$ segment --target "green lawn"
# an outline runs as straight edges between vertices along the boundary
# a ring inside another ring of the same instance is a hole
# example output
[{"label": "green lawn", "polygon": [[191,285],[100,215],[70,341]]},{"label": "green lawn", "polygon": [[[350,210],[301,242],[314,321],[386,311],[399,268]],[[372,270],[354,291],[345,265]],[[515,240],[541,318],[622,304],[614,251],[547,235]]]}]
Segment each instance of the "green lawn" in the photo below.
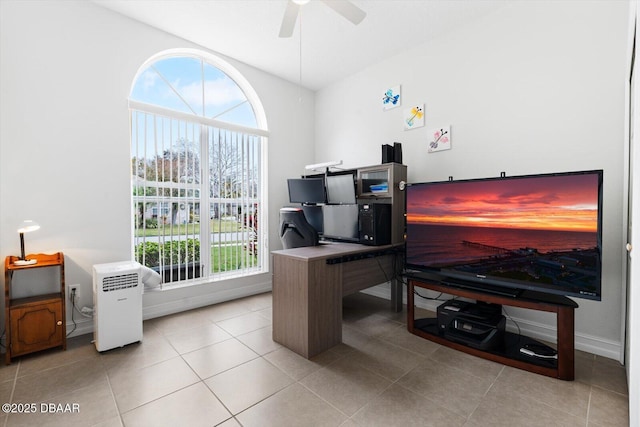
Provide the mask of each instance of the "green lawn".
[{"label": "green lawn", "polygon": [[247,252],[242,245],[227,245],[229,246],[216,247],[212,247],[211,252],[211,268],[214,273],[218,272],[231,271],[235,270],[239,268],[257,266],[257,257],[254,255],[247,255]]},{"label": "green lawn", "polygon": [[[166,236],[175,235],[185,235],[183,234],[196,235],[200,233],[200,223],[192,223],[191,224],[173,225],[159,225],[158,228],[136,229],[136,237],[149,236],[157,236],[162,235]],[[242,224],[234,220],[217,220],[215,219],[210,221],[210,228],[212,233],[223,232],[231,232],[240,231],[242,228]]]}]

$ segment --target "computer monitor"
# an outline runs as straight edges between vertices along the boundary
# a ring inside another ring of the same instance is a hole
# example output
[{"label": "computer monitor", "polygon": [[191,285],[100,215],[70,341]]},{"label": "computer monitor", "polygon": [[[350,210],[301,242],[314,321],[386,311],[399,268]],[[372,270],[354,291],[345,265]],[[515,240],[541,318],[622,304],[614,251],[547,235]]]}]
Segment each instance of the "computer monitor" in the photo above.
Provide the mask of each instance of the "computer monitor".
[{"label": "computer monitor", "polygon": [[331,239],[343,241],[351,241],[355,242],[359,241],[358,218],[358,204],[350,204],[348,205],[326,205],[322,206],[324,224],[323,237],[327,239]]},{"label": "computer monitor", "polygon": [[326,199],[325,187],[323,178],[291,178],[287,180],[290,204],[291,203],[312,204],[325,203]]},{"label": "computer monitor", "polygon": [[356,196],[354,175],[350,173],[348,174],[332,175],[326,176],[326,181],[327,203],[332,204],[356,204]]}]

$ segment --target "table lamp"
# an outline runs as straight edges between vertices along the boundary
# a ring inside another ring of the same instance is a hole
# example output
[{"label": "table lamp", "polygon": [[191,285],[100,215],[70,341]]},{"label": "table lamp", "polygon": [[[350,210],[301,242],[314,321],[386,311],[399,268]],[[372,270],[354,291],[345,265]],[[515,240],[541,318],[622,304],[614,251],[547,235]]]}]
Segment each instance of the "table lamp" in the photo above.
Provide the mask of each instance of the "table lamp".
[{"label": "table lamp", "polygon": [[38,260],[27,260],[26,258],[24,246],[24,233],[26,233],[40,229],[40,225],[31,220],[24,220],[20,226],[17,231],[18,231],[20,235],[20,239],[21,255],[20,259],[14,262],[15,265],[30,265],[35,264]]}]

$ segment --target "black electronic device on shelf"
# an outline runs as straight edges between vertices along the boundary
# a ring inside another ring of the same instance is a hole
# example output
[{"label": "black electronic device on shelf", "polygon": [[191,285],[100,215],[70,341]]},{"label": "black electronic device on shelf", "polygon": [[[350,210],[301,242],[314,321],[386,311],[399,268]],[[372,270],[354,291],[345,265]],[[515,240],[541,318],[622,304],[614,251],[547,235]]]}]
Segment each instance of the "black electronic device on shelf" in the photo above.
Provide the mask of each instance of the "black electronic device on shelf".
[{"label": "black electronic device on shelf", "polygon": [[449,340],[483,350],[493,349],[502,345],[506,323],[506,319],[502,312],[502,306],[497,304],[473,303],[459,300],[449,300],[440,305],[437,310],[438,333]]}]

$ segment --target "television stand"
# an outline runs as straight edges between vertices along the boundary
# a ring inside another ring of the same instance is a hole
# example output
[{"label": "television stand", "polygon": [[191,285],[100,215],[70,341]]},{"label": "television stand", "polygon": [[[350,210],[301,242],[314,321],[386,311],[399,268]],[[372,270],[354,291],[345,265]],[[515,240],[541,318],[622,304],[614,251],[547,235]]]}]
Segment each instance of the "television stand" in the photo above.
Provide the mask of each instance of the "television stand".
[{"label": "television stand", "polygon": [[441,283],[449,286],[482,292],[484,293],[500,295],[515,298],[521,295],[523,289],[501,287],[497,286],[488,285],[480,283],[457,279],[443,279]]},{"label": "television stand", "polygon": [[[517,297],[499,295],[481,291],[454,287],[443,284],[436,280],[431,280],[408,276],[407,303],[408,314],[407,325],[408,331],[416,335],[448,347],[489,360],[543,375],[569,381],[574,379],[574,359],[575,355],[574,338],[574,311],[579,305],[567,297],[551,295],[532,291],[524,291]],[[535,339],[509,332],[505,332],[504,345],[491,350],[481,350],[457,342],[451,341],[440,335],[435,319],[415,319],[415,306],[414,291],[416,287],[483,302],[556,313],[557,321],[557,359],[532,357],[520,352],[520,348],[527,344],[539,344]]]}]

